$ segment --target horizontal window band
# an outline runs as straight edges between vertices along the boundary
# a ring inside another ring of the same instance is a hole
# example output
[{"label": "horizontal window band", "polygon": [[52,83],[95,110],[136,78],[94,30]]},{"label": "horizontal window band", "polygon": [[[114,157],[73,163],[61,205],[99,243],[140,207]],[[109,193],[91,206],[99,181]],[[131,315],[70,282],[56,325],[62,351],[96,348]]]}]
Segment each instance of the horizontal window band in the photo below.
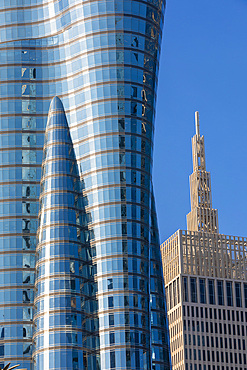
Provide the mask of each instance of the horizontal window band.
[{"label": "horizontal window band", "polygon": [[[0,12],[11,11],[25,10],[31,10],[40,8],[44,8],[47,6],[52,5],[54,4],[53,0],[51,1],[44,2],[44,0],[39,4],[30,6],[20,5],[22,6],[0,9]],[[145,5],[149,5],[155,9],[160,9],[151,3],[140,0],[134,0],[137,2],[142,3]],[[84,5],[90,4],[95,2],[96,3],[99,1],[97,0],[93,0],[87,1],[87,0],[83,2],[83,6]],[[69,6],[64,11],[59,13],[60,14],[66,13],[66,12],[73,7]],[[81,5],[80,2],[79,5]],[[161,2],[160,3],[161,5]]]},{"label": "horizontal window band", "polygon": [[[128,34],[144,37],[144,34],[136,31],[128,30],[103,30],[105,31],[100,31],[89,34],[94,36],[105,34],[116,34],[116,35],[120,34],[124,35],[125,33]],[[77,38],[73,38],[72,40],[62,44],[56,45],[51,45],[50,47],[46,46],[43,47],[35,46],[35,50],[43,50],[41,49],[47,50],[51,49],[53,50],[61,47],[66,48],[64,47],[69,46],[75,42],[77,42],[82,39],[88,37],[83,35],[84,36],[78,36]],[[5,41],[4,42],[0,42],[0,50],[8,50],[13,49],[11,50],[19,49],[23,50],[24,47],[24,49],[33,50],[33,47],[25,47],[13,46],[11,49],[11,46],[2,48],[1,46],[3,43],[3,45],[9,42]],[[15,40],[12,40],[12,42],[27,41],[29,41],[29,39],[24,39],[20,40],[19,39]],[[44,39],[48,39],[49,37],[39,37],[41,38],[32,39],[38,41]],[[161,52],[160,51],[160,43],[156,43],[157,47],[157,51]],[[153,42],[152,38],[145,35],[145,38]],[[60,34],[64,32],[60,32],[56,34],[49,36],[52,37],[59,35],[57,34]],[[33,64],[29,65],[33,67]]]},{"label": "horizontal window band", "polygon": [[[71,22],[71,21],[65,26],[60,27],[55,33],[49,34],[45,31],[43,36],[39,37],[31,37],[32,40],[36,40],[41,38],[43,39],[56,36],[62,33],[66,30],[79,25],[84,24],[89,21],[94,20],[105,18],[107,19],[110,18],[120,17],[124,19],[125,18],[137,19],[142,21],[147,22],[155,28],[158,34],[161,32],[160,23],[162,20],[160,17],[160,22],[158,23],[147,17],[143,17],[137,14],[130,13],[116,12],[106,12],[105,13],[86,16],[79,19],[77,18]],[[33,26],[43,25],[45,30],[46,26],[50,26],[53,22],[51,21],[56,21],[60,19],[63,13],[61,12],[55,16],[31,22],[13,23],[0,25],[0,29],[5,29],[14,28],[18,29],[19,27],[30,28],[35,27]],[[67,10],[70,10],[82,6],[81,4],[77,4],[72,6]],[[8,40],[0,42],[2,43],[9,42]],[[147,6],[147,2],[143,2],[143,4]],[[85,31],[85,37],[89,36]],[[142,3],[142,0],[138,0],[138,2]],[[64,12],[69,14],[69,12],[67,11]],[[15,40],[11,40],[11,42],[15,41]],[[19,39],[16,40],[21,41]],[[91,33],[88,34],[91,35]]]},{"label": "horizontal window band", "polygon": [[[128,278],[133,279],[134,277],[138,277],[143,279],[148,280],[148,276],[144,275],[142,274],[144,273],[130,272],[122,272],[117,271],[115,272],[110,272],[112,273],[107,272],[103,274],[100,275],[100,279],[104,278],[108,279],[111,278],[115,278],[119,277],[124,278]],[[66,289],[62,290],[58,291],[53,290],[53,295],[57,295],[62,296],[67,295],[69,291],[73,296],[80,296],[91,299],[96,299],[99,293],[98,292],[93,295],[89,296],[83,293],[81,293],[77,291],[71,291],[71,289]],[[35,282],[35,287],[37,288],[38,283],[41,282],[48,280],[52,280],[52,281],[56,280],[56,276],[52,276],[46,277],[47,276],[43,276],[38,278]],[[80,279],[85,282],[83,283],[88,283],[95,282],[95,278],[97,281],[99,276],[97,274],[87,279],[82,277],[82,275]],[[35,302],[42,300],[44,297],[49,296],[49,293],[41,293],[43,294],[36,295],[34,299],[35,304],[37,303]],[[126,291],[127,293],[130,289],[124,289],[121,291]],[[65,276],[63,275],[59,275],[63,278]],[[114,295],[114,291],[112,291],[113,296]],[[127,255],[125,255],[126,257],[127,259]],[[111,292],[109,289],[109,293]],[[137,292],[137,289],[136,291],[133,292]]]},{"label": "horizontal window band", "polygon": [[[135,47],[126,46],[118,45],[113,46],[108,46],[95,48],[91,48],[84,52],[82,51],[67,59],[62,61],[58,60],[53,62],[47,62],[42,63],[27,61],[28,62],[23,61],[4,63],[0,64],[0,69],[3,68],[22,67],[20,68],[27,67],[36,68],[40,67],[43,68],[54,67],[63,65],[67,65],[74,61],[78,59],[79,60],[85,56],[90,56],[88,55],[112,51],[116,52],[121,51],[127,51],[135,53],[139,53],[149,57],[154,61],[154,67],[156,67],[159,65],[159,61],[155,59],[153,54],[146,50]],[[93,70],[105,66],[111,66],[116,65],[116,63],[106,64],[97,65],[80,70],[80,72],[83,71]],[[139,69],[143,69],[150,73],[154,73],[156,68],[151,72],[148,68],[142,67],[137,64],[132,64],[130,65]],[[13,50],[21,50],[26,49],[32,51],[32,48],[14,47]],[[98,32],[95,34],[111,34],[111,30],[103,32]],[[13,48],[1,48],[0,46],[0,51],[6,50],[7,52]],[[42,80],[32,79],[31,81],[34,83],[44,81]],[[35,50],[47,50],[47,48],[39,49],[41,48],[35,48]],[[119,63],[119,66],[127,65],[129,64]],[[73,76],[76,74],[70,74],[67,76]],[[84,38],[82,35],[79,39],[80,40]],[[123,33],[130,33],[130,31],[126,31]],[[63,48],[60,44],[58,48]],[[46,81],[51,81],[49,80],[43,80]],[[25,78],[21,80],[22,82]],[[154,77],[157,79],[157,76]]]},{"label": "horizontal window band", "polygon": [[[93,117],[87,120],[84,120],[79,123],[78,124],[69,126],[70,130],[87,124],[92,122],[111,119],[122,119],[120,118],[127,119],[133,119],[140,122],[141,123],[143,122],[149,124],[152,128],[153,132],[154,130],[154,125],[144,117],[134,116],[122,114],[116,115],[105,115]],[[36,118],[40,118],[42,117],[47,119],[48,114],[42,114],[34,113],[36,114],[20,113],[16,113],[12,114],[0,114],[0,118],[11,117],[12,119],[16,117],[28,117],[32,118],[32,117]],[[64,113],[67,114],[71,112],[68,110]],[[23,133],[25,132],[23,129]]]},{"label": "horizontal window band", "polygon": [[[43,259],[39,258],[36,263],[36,267],[30,270],[34,271],[42,265],[53,262],[67,262],[65,261],[82,262],[86,266],[94,266],[99,262],[111,260],[115,259],[128,258],[137,259],[137,261],[150,262],[148,258],[135,254],[129,253],[127,254],[123,252],[122,253],[107,255],[105,256],[93,257],[92,260],[86,261],[81,258],[78,258],[71,255],[71,256],[52,257],[48,258],[47,257]],[[54,273],[49,273],[46,277],[46,273],[45,273],[37,279],[37,283],[44,280],[48,279],[50,280],[54,280],[58,277],[74,277],[78,279],[84,279],[82,275],[80,275],[73,273],[66,272],[62,273]],[[134,271],[130,271],[131,277],[136,276],[148,278],[149,275],[140,274]],[[18,271],[26,271],[25,267],[18,269]],[[13,271],[13,269],[4,269],[4,271]],[[42,248],[45,249],[45,244]]]},{"label": "horizontal window band", "polygon": [[[96,151],[92,150],[88,153],[90,154],[85,154],[80,157],[77,158],[76,161],[78,164],[83,161],[89,159],[95,159],[95,157],[100,157],[101,155],[108,154],[134,154],[141,155],[141,157],[146,159],[146,158],[150,160],[150,163],[152,163],[152,157],[144,152],[135,150],[130,148],[123,148],[125,149],[118,148],[114,148],[112,149],[107,149]],[[56,157],[56,153],[53,157],[43,160],[43,166],[51,164],[57,162],[66,160],[70,162],[73,162],[73,158],[69,159],[68,157],[66,158]],[[64,146],[68,144],[59,143],[55,141],[54,142],[54,143],[47,146],[45,147],[48,149],[58,145]],[[124,168],[130,168],[129,166],[123,165]],[[21,148],[15,148],[18,150],[24,150]],[[5,150],[9,151],[9,147]],[[73,146],[71,145],[67,145],[71,147]],[[79,142],[77,145],[80,146]],[[124,136],[122,135],[117,135],[120,136]]]}]

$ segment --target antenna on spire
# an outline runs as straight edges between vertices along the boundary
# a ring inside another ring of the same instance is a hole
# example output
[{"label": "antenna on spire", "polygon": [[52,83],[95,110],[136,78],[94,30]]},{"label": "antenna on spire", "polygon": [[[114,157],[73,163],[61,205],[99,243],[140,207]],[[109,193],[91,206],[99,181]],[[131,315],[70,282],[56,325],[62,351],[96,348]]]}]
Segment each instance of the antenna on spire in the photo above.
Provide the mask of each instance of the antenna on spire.
[{"label": "antenna on spire", "polygon": [[197,136],[200,137],[200,133],[199,120],[199,113],[197,110],[195,113],[195,119],[196,133]]}]

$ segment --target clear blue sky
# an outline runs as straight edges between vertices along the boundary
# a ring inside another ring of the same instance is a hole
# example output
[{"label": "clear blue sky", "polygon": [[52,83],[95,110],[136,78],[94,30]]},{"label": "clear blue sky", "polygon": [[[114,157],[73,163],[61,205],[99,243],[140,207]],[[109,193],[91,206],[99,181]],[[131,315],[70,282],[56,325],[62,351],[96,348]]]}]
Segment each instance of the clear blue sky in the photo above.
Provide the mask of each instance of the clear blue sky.
[{"label": "clear blue sky", "polygon": [[188,177],[192,171],[191,138],[195,134],[194,121],[194,112],[198,109],[200,116],[200,130],[205,139],[207,171],[211,171],[213,207],[219,209],[219,227],[221,233],[233,235],[247,236],[247,0],[167,0],[167,6],[163,33],[162,50],[160,65],[154,153],[154,185],[161,243],[178,229],[186,229],[186,215],[190,210],[189,185]]}]

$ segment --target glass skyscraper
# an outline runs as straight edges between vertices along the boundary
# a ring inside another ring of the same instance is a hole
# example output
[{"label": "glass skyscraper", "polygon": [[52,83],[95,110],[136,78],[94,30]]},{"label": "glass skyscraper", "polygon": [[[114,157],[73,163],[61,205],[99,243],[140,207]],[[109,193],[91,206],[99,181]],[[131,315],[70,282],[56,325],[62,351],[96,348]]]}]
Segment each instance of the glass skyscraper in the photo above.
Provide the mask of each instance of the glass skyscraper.
[{"label": "glass skyscraper", "polygon": [[9,362],[18,363],[27,370],[69,369],[100,370],[116,369],[151,370],[164,370],[170,368],[167,322],[156,215],[152,184],[152,155],[157,77],[161,35],[164,15],[164,2],[157,0],[94,0],[1,0],[0,5],[0,205],[0,366]]}]

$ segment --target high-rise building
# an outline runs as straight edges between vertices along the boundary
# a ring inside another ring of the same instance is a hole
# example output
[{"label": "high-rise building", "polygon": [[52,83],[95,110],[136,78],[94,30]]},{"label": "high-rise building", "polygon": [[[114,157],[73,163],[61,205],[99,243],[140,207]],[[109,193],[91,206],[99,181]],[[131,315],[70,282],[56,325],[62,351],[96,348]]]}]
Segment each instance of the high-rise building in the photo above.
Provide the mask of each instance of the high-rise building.
[{"label": "high-rise building", "polygon": [[[55,369],[79,369],[92,370],[125,369],[166,370],[170,365],[166,312],[158,234],[152,184],[152,154],[157,78],[165,2],[161,0],[99,0],[91,1],[71,0],[1,0],[0,5],[0,141],[0,205],[1,209],[0,236],[0,366],[8,362],[21,364],[21,368],[42,370]],[[36,233],[38,228],[36,274],[35,278]]]},{"label": "high-rise building", "polygon": [[174,370],[247,370],[247,269],[247,238],[219,234],[217,210],[212,208],[210,173],[206,171],[204,142],[204,137],[200,135],[199,126],[199,115],[196,111],[196,134],[192,139],[193,163],[193,172],[190,178],[191,210],[187,217],[187,231],[179,230],[163,243],[161,247],[168,310],[169,330],[170,334],[172,366]]}]

